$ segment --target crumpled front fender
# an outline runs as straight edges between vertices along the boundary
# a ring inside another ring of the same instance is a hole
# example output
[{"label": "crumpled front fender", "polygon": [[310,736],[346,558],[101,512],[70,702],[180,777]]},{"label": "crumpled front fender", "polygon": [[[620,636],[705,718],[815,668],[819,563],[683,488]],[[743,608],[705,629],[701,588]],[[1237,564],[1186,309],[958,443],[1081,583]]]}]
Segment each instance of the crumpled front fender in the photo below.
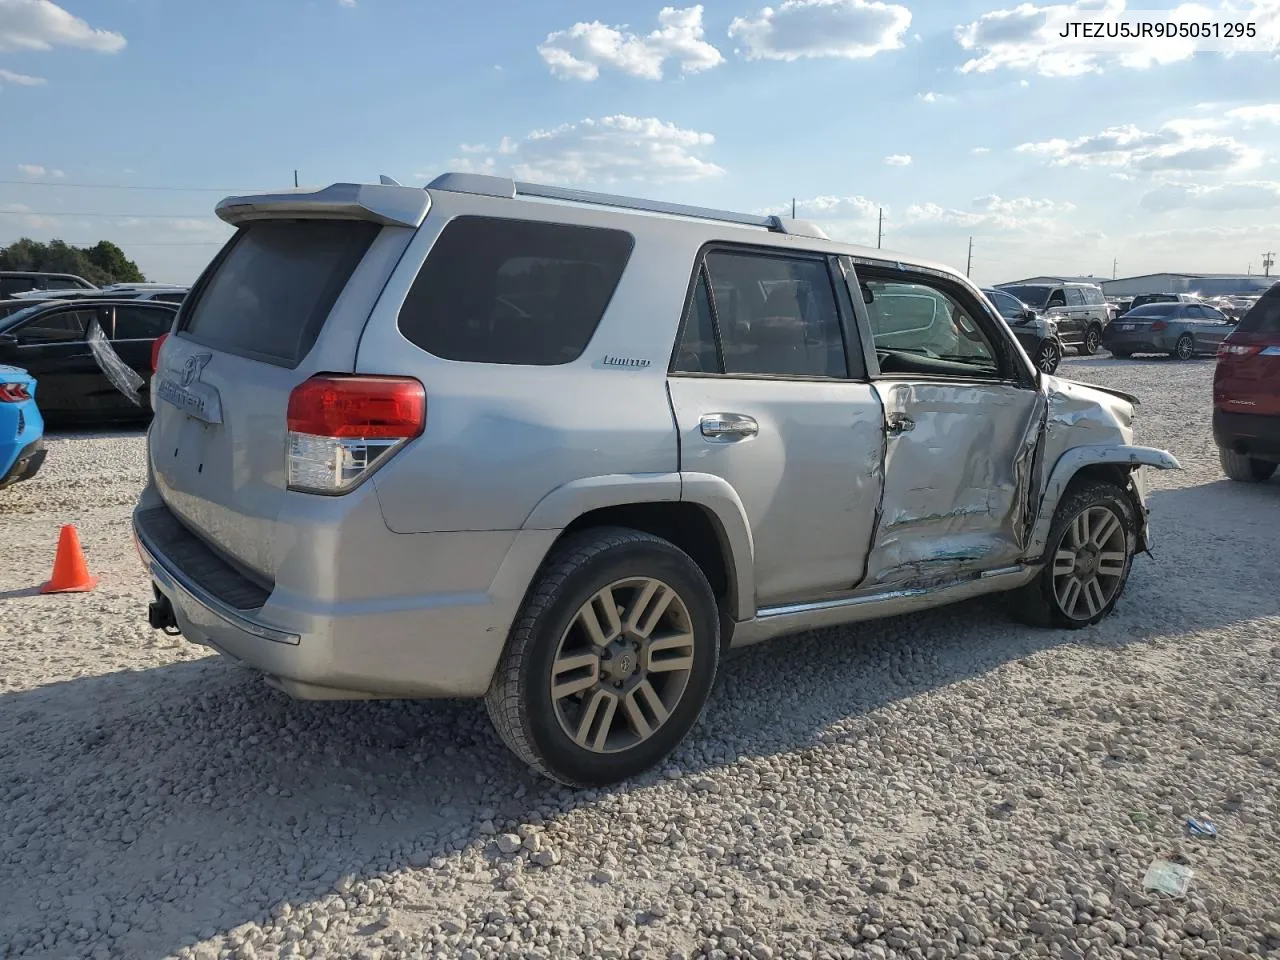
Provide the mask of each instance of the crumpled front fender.
[{"label": "crumpled front fender", "polygon": [[1026,558],[1039,559],[1046,549],[1049,533],[1057,507],[1072,479],[1083,469],[1093,466],[1114,466],[1132,471],[1131,484],[1138,509],[1139,543],[1144,549],[1149,540],[1147,529],[1147,509],[1145,503],[1145,488],[1139,468],[1145,466],[1163,470],[1181,470],[1181,465],[1171,453],[1155,448],[1117,444],[1096,444],[1070,448],[1059,457],[1044,487],[1040,505],[1026,552]]}]

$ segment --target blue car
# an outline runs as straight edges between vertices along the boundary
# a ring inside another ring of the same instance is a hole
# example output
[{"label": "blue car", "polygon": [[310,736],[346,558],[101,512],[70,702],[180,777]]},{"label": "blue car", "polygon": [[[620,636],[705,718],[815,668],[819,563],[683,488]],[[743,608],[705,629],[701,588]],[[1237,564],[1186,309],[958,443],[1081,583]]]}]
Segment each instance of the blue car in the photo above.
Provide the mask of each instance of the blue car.
[{"label": "blue car", "polygon": [[44,422],[35,400],[36,380],[21,368],[0,364],[0,489],[29,478],[36,474],[43,463],[46,453],[43,442]]}]

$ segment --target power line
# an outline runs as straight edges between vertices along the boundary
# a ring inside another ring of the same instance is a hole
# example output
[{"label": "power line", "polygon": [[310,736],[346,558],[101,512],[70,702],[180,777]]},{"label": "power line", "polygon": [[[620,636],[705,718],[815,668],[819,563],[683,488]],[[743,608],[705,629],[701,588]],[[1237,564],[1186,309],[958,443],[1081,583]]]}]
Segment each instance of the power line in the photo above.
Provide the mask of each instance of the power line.
[{"label": "power line", "polygon": [[0,185],[11,185],[89,189],[131,190],[142,191],[173,192],[209,192],[229,194],[258,192],[261,188],[216,187],[174,187],[147,185],[73,183],[58,181],[41,181],[0,179]]},{"label": "power line", "polygon": [[194,214],[156,214],[134,213],[103,213],[23,210],[0,210],[0,215],[17,216],[79,217],[96,217],[130,219],[214,219],[213,215],[208,213]]}]

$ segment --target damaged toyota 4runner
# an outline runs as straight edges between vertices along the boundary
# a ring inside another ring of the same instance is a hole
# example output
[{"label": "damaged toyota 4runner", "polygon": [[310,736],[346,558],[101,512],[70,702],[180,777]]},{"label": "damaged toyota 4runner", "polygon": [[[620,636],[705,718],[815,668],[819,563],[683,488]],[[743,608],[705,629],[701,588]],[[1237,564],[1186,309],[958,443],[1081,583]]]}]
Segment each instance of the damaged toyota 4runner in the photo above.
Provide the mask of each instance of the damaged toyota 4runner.
[{"label": "damaged toyota 4runner", "polygon": [[606,785],[651,767],[676,746],[703,709],[724,650],[793,632],[887,617],[1003,591],[1016,617],[1044,627],[1082,628],[1110,614],[1149,535],[1141,467],[1178,468],[1170,453],[1133,445],[1134,398],[1039,373],[980,291],[952,269],[832,241],[806,222],[694,208],[466,174],[446,174],[424,188],[358,184],[224,199],[216,212],[237,230],[195,285],[157,357],[147,485],[134,514],[135,539],[155,585],[149,621],[255,668],[286,693],[308,699],[482,697],[503,740],[526,763],[568,785]]}]

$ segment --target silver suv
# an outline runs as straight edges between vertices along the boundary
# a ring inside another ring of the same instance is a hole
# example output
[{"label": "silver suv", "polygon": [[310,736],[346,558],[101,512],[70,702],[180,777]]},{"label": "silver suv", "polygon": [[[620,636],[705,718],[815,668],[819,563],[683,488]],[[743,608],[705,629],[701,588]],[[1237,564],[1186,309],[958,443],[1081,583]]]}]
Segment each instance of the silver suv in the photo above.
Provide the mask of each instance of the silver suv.
[{"label": "silver suv", "polygon": [[149,481],[133,516],[137,545],[155,583],[149,621],[251,666],[300,699],[483,697],[499,733],[516,754],[545,774],[571,785],[607,785],[654,765],[678,744],[704,708],[723,650],[784,634],[921,610],[984,594],[1008,592],[1017,615],[1036,625],[1083,628],[1110,613],[1148,536],[1141,465],[1178,468],[1169,453],[1132,445],[1134,398],[1040,374],[978,289],[949,268],[832,241],[804,222],[658,203],[454,173],[421,188],[356,184],[223,200],[216,212],[238,230],[196,283],[158,353],[149,441]]}]

